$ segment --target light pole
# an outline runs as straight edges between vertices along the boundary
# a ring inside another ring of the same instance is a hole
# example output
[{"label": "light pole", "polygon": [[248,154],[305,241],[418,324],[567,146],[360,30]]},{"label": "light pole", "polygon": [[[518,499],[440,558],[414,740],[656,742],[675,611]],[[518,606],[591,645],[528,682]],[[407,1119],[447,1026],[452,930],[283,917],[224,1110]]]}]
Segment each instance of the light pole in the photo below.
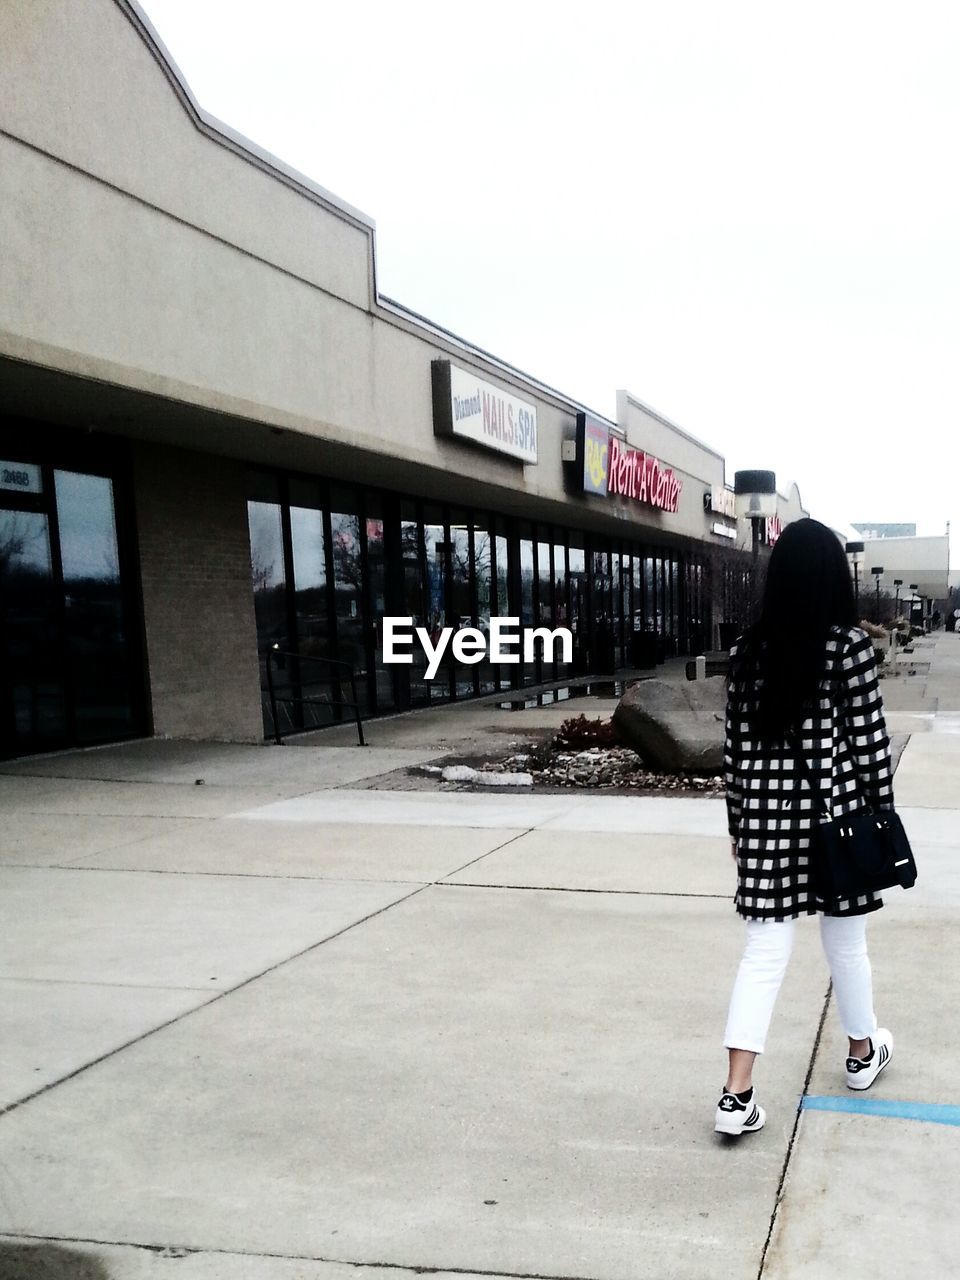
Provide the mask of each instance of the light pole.
[{"label": "light pole", "polygon": [[761,521],[776,516],[777,508],[776,478],[774,472],[762,470],[736,471],[734,479],[736,517],[750,519],[752,528],[752,554],[753,602],[754,608],[758,602],[759,582],[758,566],[761,541]]},{"label": "light pole", "polygon": [[863,562],[864,550],[864,543],[860,541],[850,541],[845,544],[845,549],[852,566],[853,572],[856,609],[859,616],[859,569]]},{"label": "light pole", "polygon": [[920,602],[916,594],[918,591],[919,584],[915,583],[909,585],[909,589],[911,593],[911,601],[910,622],[911,628],[914,624],[913,619],[914,606]]},{"label": "light pole", "polygon": [[884,571],[884,567],[880,566],[871,568],[871,573],[875,576],[876,586],[876,621],[879,625],[880,619],[880,581]]},{"label": "light pole", "polygon": [[900,587],[904,584],[902,579],[894,578],[895,594],[895,613],[894,615],[895,619],[899,617],[899,605]]}]

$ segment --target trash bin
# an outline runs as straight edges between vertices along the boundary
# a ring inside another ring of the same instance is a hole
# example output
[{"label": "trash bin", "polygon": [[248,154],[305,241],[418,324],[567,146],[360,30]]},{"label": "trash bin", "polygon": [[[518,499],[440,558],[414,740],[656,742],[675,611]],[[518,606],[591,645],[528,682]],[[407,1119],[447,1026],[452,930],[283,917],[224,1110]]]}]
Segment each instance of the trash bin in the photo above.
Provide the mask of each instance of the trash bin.
[{"label": "trash bin", "polygon": [[634,631],[631,638],[631,664],[634,669],[642,670],[654,668],[657,664],[657,638],[654,632]]},{"label": "trash bin", "polygon": [[732,623],[720,623],[718,628],[719,632],[719,642],[721,651],[728,651],[735,642],[741,632],[742,628],[738,624]]}]

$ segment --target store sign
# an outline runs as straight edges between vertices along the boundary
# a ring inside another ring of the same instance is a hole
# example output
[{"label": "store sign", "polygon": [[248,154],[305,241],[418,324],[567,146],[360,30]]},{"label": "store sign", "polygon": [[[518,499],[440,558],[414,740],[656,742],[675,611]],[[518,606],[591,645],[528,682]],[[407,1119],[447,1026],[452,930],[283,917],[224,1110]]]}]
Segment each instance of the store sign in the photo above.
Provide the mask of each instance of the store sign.
[{"label": "store sign", "polygon": [[606,496],[608,489],[609,431],[607,426],[581,413],[577,420],[577,466],[582,479],[583,492],[602,496]]},{"label": "store sign", "polygon": [[608,493],[621,494],[671,513],[678,511],[682,481],[673,471],[665,467],[653,456],[631,448],[616,437],[611,437],[608,473]]},{"label": "store sign", "polygon": [[673,471],[665,467],[653,456],[632,448],[604,424],[581,412],[577,420],[577,446],[576,461],[577,473],[584,493],[605,496],[622,495],[669,512],[677,512],[683,482]]},{"label": "store sign", "polygon": [[736,520],[736,498],[733,490],[721,485],[714,485],[704,495],[704,506],[705,510],[732,520]]},{"label": "store sign", "polygon": [[0,461],[0,490],[34,494],[42,493],[42,480],[41,469],[39,465],[18,462]]},{"label": "store sign", "polygon": [[437,435],[461,438],[529,464],[537,463],[537,414],[536,407],[481,379],[473,372],[459,368],[444,360],[432,362],[434,429]]},{"label": "store sign", "polygon": [[737,536],[737,530],[735,526],[728,526],[715,522],[712,526],[712,531],[715,535],[732,540],[736,540]]},{"label": "store sign", "polygon": [[710,489],[705,491],[703,497],[704,512],[720,515],[734,522],[730,526],[715,521],[712,526],[712,533],[716,536],[735,541],[737,537],[736,516],[736,501],[735,492],[723,485],[713,485]]}]

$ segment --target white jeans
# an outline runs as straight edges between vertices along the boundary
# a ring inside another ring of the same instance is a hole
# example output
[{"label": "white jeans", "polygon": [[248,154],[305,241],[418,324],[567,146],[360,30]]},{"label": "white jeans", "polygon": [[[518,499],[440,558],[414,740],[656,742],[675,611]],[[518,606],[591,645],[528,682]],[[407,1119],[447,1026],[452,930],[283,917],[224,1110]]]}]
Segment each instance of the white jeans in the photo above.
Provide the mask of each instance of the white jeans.
[{"label": "white jeans", "polygon": [[[725,1048],[736,1048],[762,1053],[775,1004],[793,947],[796,920],[782,921],[746,921],[747,939],[733,989],[724,1039]],[[831,973],[841,1023],[848,1037],[859,1040],[872,1037],[878,1028],[873,1006],[872,975],[866,944],[866,916],[835,917],[820,915],[821,940]]]}]

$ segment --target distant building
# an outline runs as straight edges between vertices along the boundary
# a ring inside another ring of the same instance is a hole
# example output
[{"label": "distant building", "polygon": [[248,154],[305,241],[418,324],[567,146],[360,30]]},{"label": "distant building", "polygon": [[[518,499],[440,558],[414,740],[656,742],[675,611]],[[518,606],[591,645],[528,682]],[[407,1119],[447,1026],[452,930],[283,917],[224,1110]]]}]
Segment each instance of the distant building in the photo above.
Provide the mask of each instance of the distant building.
[{"label": "distant building", "polygon": [[916,537],[917,532],[916,523],[854,523],[852,527],[866,540],[896,538]]},{"label": "distant building", "polygon": [[[922,601],[922,613],[927,617],[938,607],[942,613],[949,596],[949,535],[925,537],[897,537],[887,536],[869,539],[864,532],[865,550],[860,579],[862,595],[874,589],[877,580],[872,570],[879,568],[883,570],[879,580],[881,593],[902,601],[914,595]],[[871,526],[853,525],[862,532]],[[893,528],[902,526],[884,525],[873,528]],[[909,588],[915,584],[916,592],[912,593]]]}]

